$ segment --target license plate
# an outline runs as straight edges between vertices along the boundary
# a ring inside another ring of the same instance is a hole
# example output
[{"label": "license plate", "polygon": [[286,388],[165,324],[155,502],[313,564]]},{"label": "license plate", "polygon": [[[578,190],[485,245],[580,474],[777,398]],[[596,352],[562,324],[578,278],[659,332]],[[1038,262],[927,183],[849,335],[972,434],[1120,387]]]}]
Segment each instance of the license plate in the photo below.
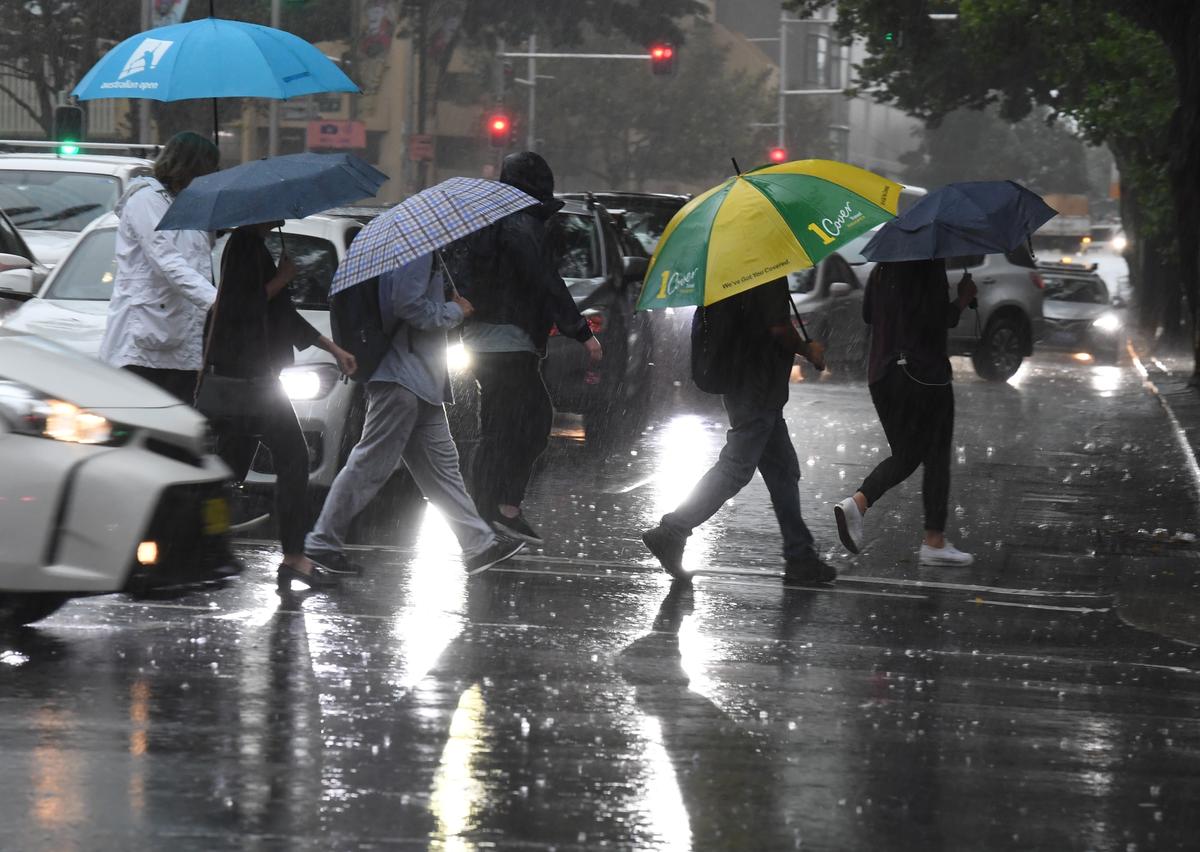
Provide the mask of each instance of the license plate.
[{"label": "license plate", "polygon": [[223,497],[207,499],[203,504],[203,513],[204,531],[206,535],[217,535],[227,532],[230,526],[230,514],[227,500]]}]

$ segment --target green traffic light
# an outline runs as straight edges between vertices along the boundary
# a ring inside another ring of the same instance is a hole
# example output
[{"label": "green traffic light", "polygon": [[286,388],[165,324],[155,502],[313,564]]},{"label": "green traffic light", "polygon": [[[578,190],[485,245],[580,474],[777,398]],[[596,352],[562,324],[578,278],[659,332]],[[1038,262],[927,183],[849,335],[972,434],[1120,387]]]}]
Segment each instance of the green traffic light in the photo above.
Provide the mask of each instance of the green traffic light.
[{"label": "green traffic light", "polygon": [[895,40],[895,32],[886,32],[883,37],[884,41],[891,42]]}]

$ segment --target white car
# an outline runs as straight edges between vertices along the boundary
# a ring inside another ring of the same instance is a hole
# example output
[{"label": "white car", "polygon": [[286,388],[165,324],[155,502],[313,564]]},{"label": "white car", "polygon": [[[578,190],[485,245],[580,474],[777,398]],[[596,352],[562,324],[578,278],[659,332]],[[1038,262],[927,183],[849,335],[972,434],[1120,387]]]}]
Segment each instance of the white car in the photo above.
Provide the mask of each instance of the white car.
[{"label": "white car", "polygon": [[12,220],[40,263],[52,268],[61,261],[85,227],[99,217],[111,211],[133,178],[153,174],[153,161],[139,157],[108,155],[79,154],[67,156],[48,154],[0,154],[0,206]]},{"label": "white car", "polygon": [[139,377],[107,366],[45,339],[0,327],[0,561],[0,627],[30,623],[50,614],[71,597],[126,591],[134,593],[219,579],[238,572],[229,549],[227,491],[231,472],[209,449],[208,426],[198,413]]}]

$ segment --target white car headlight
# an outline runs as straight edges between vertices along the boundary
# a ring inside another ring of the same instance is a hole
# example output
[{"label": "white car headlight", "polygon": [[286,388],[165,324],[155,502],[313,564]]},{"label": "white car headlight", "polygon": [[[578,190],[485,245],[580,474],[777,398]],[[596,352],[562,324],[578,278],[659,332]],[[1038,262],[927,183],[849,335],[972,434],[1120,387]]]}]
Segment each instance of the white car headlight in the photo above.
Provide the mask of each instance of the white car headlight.
[{"label": "white car headlight", "polygon": [[104,417],[65,401],[48,396],[15,381],[0,380],[0,413],[17,433],[67,442],[85,444],[109,444],[121,442],[129,434]]},{"label": "white car headlight", "polygon": [[289,399],[302,401],[320,399],[329,395],[341,375],[337,367],[331,364],[319,364],[315,365],[300,365],[286,368],[280,372],[280,380]]},{"label": "white car headlight", "polygon": [[1120,318],[1115,312],[1107,312],[1096,319],[1093,323],[1093,327],[1105,332],[1113,333],[1117,331],[1123,326]]},{"label": "white car headlight", "polygon": [[1113,250],[1119,253],[1123,253],[1126,249],[1128,244],[1127,239],[1124,235],[1116,235],[1111,241],[1111,246]]},{"label": "white car headlight", "polygon": [[451,373],[460,373],[468,369],[471,365],[471,355],[469,350],[460,342],[448,344],[447,349],[447,367]]}]

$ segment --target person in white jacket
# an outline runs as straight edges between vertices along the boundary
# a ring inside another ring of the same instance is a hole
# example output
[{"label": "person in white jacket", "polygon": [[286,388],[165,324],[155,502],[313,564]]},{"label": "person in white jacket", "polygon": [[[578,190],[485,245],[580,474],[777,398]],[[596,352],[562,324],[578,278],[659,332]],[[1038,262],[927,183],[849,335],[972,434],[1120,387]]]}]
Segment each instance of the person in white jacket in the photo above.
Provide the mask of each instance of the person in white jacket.
[{"label": "person in white jacket", "polygon": [[175,196],[197,177],[217,171],[220,151],[209,139],[192,132],[182,132],[171,138],[155,162],[154,176],[134,179],[114,210],[120,219],[116,240],[117,267],[106,329],[99,354],[106,363],[130,370],[190,404],[202,361],[205,316],[217,296],[211,269],[212,236],[208,232],[192,230],[155,230]]}]

